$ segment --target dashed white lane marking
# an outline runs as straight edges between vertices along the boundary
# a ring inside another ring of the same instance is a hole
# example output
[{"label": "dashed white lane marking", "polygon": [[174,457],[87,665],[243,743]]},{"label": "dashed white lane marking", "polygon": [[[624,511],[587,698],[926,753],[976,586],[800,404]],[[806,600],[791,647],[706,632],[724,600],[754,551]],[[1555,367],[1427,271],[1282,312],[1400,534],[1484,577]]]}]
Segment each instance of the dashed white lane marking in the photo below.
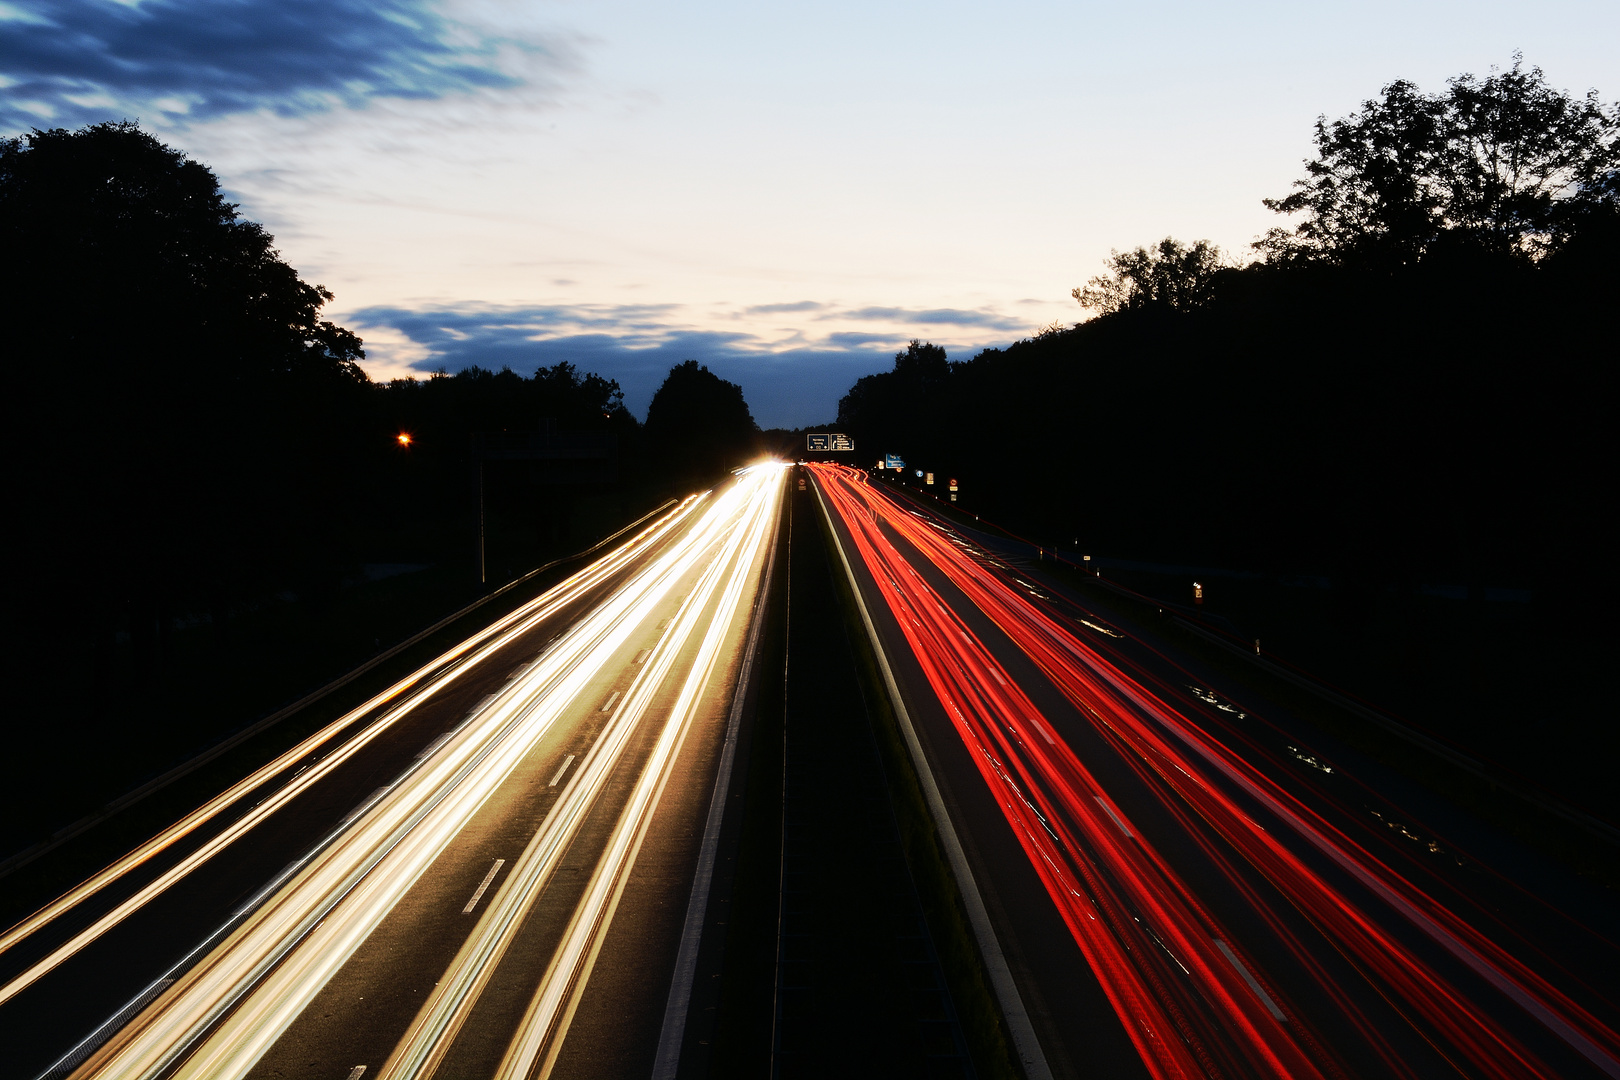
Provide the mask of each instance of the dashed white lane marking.
[{"label": "dashed white lane marking", "polygon": [[601,712],[605,713],[611,711],[614,704],[621,695],[620,691],[614,691],[601,708]]},{"label": "dashed white lane marking", "polygon": [[1224,940],[1212,939],[1217,947],[1239,973],[1250,988],[1278,1022],[1286,1022],[1286,1016],[1240,960]]},{"label": "dashed white lane marking", "polygon": [[346,1080],[359,1080],[367,1070],[367,1065],[356,1065],[349,1072]]},{"label": "dashed white lane marking", "polygon": [[504,864],[505,859],[496,859],[493,864],[480,883],[463,909],[463,914],[471,914]]},{"label": "dashed white lane marking", "polygon": [[1134,834],[1113,808],[1101,796],[1094,796],[1094,800],[1101,806],[1127,838],[1134,838]]},{"label": "dashed white lane marking", "polygon": [[651,650],[649,649],[644,649],[638,653],[633,662],[637,664],[643,663],[649,655]]},{"label": "dashed white lane marking", "polygon": [[559,782],[575,759],[574,755],[570,754],[565,757],[563,762],[548,784],[548,787],[556,787]]}]

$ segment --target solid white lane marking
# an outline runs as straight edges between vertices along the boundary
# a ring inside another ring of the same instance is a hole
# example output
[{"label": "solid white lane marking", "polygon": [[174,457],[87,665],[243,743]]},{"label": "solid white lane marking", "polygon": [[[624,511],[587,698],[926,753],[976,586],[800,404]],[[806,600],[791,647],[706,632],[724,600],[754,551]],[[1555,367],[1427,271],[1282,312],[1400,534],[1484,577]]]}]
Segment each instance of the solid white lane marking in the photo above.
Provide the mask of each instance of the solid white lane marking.
[{"label": "solid white lane marking", "polygon": [[1218,939],[1212,939],[1217,947],[1239,973],[1250,988],[1278,1022],[1286,1022],[1286,1016],[1231,949],[1225,941]]},{"label": "solid white lane marking", "polygon": [[386,785],[377,789],[369,796],[354,808],[339,824],[346,825],[372,806],[378,798],[390,790],[392,785]]},{"label": "solid white lane marking", "polygon": [[841,536],[820,487],[815,488],[819,508],[833,535],[837,552],[853,594],[917,776],[924,789],[924,795],[968,913],[970,924],[987,968],[993,990],[1009,1028],[1015,1052],[1029,1080],[1052,1080],[1053,1074],[1038,1041],[1028,1011],[1021,998],[960,841],[903,700],[880,637],[860,587]]},{"label": "solid white lane marking", "polygon": [[1094,796],[1095,801],[1103,808],[1126,837],[1135,838],[1133,833],[1113,808],[1101,796]]},{"label": "solid white lane marking", "polygon": [[425,758],[431,755],[439,749],[445,742],[449,740],[453,732],[447,732],[440,736],[431,744],[416,755],[417,759]]},{"label": "solid white lane marking", "polygon": [[559,782],[575,759],[575,755],[570,754],[565,757],[563,762],[548,784],[548,787],[556,787]]},{"label": "solid white lane marking", "polygon": [[[505,859],[496,859],[493,864],[480,883],[463,909],[463,914],[471,914],[504,864]],[[358,1073],[350,1075],[357,1077]],[[364,1066],[359,1067],[363,1072]]]},{"label": "solid white lane marking", "polygon": [[614,704],[621,695],[620,691],[614,691],[604,704],[600,711],[604,713],[611,711]]}]

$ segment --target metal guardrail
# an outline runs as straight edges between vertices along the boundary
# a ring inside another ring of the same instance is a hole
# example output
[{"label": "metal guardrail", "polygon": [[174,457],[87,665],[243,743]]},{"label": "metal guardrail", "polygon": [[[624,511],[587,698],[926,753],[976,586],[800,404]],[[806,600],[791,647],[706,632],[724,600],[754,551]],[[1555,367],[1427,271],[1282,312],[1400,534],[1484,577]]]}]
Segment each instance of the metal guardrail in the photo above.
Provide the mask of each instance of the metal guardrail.
[{"label": "metal guardrail", "polygon": [[[1607,842],[1620,846],[1620,827],[1586,811],[1491,763],[1479,759],[1401,720],[1356,699],[1304,671],[1260,651],[1258,647],[1213,627],[1202,625],[1187,606],[1147,596],[1091,572],[1088,580],[1122,597],[1155,606],[1185,628],[1294,685],[1503,790]],[[992,523],[985,522],[1020,544],[1027,544],[1036,554],[1036,563],[1052,560],[1087,574],[1086,568],[1053,548],[1039,545]]]},{"label": "metal guardrail", "polygon": [[0,879],[210,762],[303,709],[496,598],[556,566],[591,555],[647,521],[667,511],[677,500],[671,499],[652,511],[582,551],[553,560],[491,592],[375,656],[336,679],[245,727],[189,759],[106,804],[102,808],[55,832],[51,836],[0,861]]},{"label": "metal guardrail", "polygon": [[1321,683],[1305,673],[1293,670],[1289,667],[1179,615],[1172,615],[1173,621],[1203,638],[1248,660],[1271,674],[1305,690],[1493,785],[1610,843],[1620,845],[1620,828],[1572,805],[1517,778],[1504,774],[1501,770],[1399,720],[1365,705]]}]

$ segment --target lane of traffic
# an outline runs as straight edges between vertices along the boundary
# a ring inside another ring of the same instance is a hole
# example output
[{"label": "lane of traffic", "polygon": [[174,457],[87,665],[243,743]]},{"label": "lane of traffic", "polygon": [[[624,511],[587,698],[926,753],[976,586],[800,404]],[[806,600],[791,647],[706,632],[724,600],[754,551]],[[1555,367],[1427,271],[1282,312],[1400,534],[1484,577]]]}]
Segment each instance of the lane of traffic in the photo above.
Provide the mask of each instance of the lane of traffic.
[{"label": "lane of traffic", "polygon": [[[1005,676],[890,540],[892,535],[938,570],[1018,646],[1182,821],[1187,833],[1285,939],[1290,936],[1275,904],[1281,899],[1308,914],[1318,930],[1434,1036],[1484,1076],[1538,1075],[1546,1066],[1484,997],[1500,994],[1604,1073],[1614,1074],[1614,1032],[1542,975],[1404,879],[1305,804],[1107,662],[1040,607],[1040,591],[976,552],[949,528],[871,491],[852,472],[820,469],[818,475],[918,657],[984,766],[985,782],[1004,787],[1007,815],[1060,908],[1075,907],[1078,894],[1065,870],[1085,879],[1090,898],[1107,882],[1126,889],[1130,915],[1103,919],[1110,933],[1093,934],[1096,912],[1082,908],[1070,924],[1155,1075],[1200,1074],[1156,1033],[1176,1029],[1194,1059],[1213,1052],[1234,1032],[1250,1042],[1237,1050],[1237,1070],[1283,1075],[1300,1068],[1259,1052],[1261,1043],[1277,1050],[1276,1033],[1248,1013],[1244,996],[1222,991],[1232,974],[1272,1012],[1273,1028],[1296,1029],[1293,1050],[1318,1058],[1320,1040],[1228,936],[1183,932],[1197,922],[1166,908],[1161,898],[1177,895],[1192,913],[1198,902],[1076,760],[1069,761],[1027,699],[1008,691]],[[1391,1072],[1406,1070],[1353,1000],[1324,986]],[[1190,997],[1150,959],[1166,951],[1199,991]],[[1177,942],[1175,949],[1133,947],[1131,931],[1150,912],[1151,936]],[[1201,1002],[1216,1014],[1191,1035],[1177,1017],[1196,1016]],[[1234,853],[1270,886],[1256,891],[1228,858]],[[1454,963],[1448,965],[1408,940],[1414,927]],[[1316,944],[1292,939],[1292,952],[1309,969]],[[1156,880],[1131,865],[1134,853],[1156,867]],[[1086,841],[1076,846],[1066,826]]]}]

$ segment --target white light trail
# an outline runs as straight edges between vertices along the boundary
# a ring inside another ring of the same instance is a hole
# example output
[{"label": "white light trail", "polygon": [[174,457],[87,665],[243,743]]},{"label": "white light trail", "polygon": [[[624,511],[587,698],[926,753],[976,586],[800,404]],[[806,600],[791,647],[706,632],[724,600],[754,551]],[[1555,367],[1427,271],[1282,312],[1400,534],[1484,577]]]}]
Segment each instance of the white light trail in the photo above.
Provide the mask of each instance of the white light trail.
[{"label": "white light trail", "polygon": [[[244,1076],[567,709],[586,692],[673,590],[729,546],[780,473],[774,470],[744,479],[718,498],[691,529],[564,635],[429,757],[421,760],[250,917],[73,1075],[135,1080],[173,1071],[173,1077],[215,1080]],[[670,631],[655,651],[668,662],[646,665],[630,692],[662,678],[679,649]],[[568,803],[570,792],[591,786],[585,776],[606,776],[587,760],[565,790],[553,815]],[[516,866],[479,923],[487,923],[518,876]]]},{"label": "white light trail", "polygon": [[[747,541],[736,545],[741,553],[726,580],[725,588],[677,701],[671,709],[652,754],[596,868],[562,942],[533,998],[496,1074],[498,1080],[528,1080],[543,1052],[546,1059],[538,1075],[547,1076],[561,1044],[568,1018],[581,995],[647,828],[740,606],[755,563],[769,537],[775,499],[761,504],[748,528]],[[695,630],[702,607],[681,614]]]},{"label": "white light trail", "polygon": [[685,521],[703,499],[691,498],[638,536],[444,654],[307,739],[13,927],[0,936],[0,954],[176,843],[259,787],[290,768],[372,712],[428,679],[422,690],[382,716],[354,738],[297,775],[221,832],[0,988],[0,1005],[5,1003],[290,802],[400,720],[495,651],[622,570],[624,566]]},{"label": "white light trail", "polygon": [[[651,809],[647,801],[650,782],[661,786],[672,756],[671,732],[683,732],[736,615],[737,603],[762,551],[768,525],[774,520],[778,469],[747,474],[736,491],[748,499],[719,556],[711,561],[698,586],[691,591],[610,724],[584,762],[471,935],[379,1075],[380,1080],[405,1080],[432,1075],[544,886],[567,851],[628,742],[641,723],[690,638],[708,625],[686,685],[674,706],[608,848],[624,863],[624,822]],[[562,985],[578,986],[584,981],[575,977],[582,954],[570,936],[553,962],[524,1022],[527,1031],[542,1017],[541,1040],[551,1030]],[[599,864],[581,911],[599,902],[603,868]],[[726,586],[716,611],[709,616],[708,608],[722,582]]]}]

